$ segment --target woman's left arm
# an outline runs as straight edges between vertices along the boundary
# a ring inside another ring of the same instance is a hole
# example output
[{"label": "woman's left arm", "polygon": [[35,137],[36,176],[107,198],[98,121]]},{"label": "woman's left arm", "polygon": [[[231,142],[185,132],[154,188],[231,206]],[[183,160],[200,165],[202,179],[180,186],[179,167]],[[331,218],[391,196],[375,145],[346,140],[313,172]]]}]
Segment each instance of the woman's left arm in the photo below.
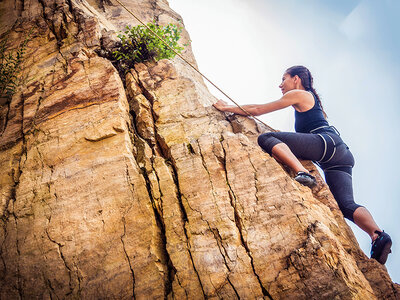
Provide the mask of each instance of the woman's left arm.
[{"label": "woman's left arm", "polygon": [[[263,104],[254,104],[240,106],[245,110],[253,116],[257,116],[285,108],[299,103],[301,96],[295,91],[289,91],[283,95],[280,99],[275,101]],[[243,116],[249,115],[237,106],[228,105],[225,101],[220,100],[216,103],[212,105],[220,111],[235,113],[233,114],[245,115]]]}]

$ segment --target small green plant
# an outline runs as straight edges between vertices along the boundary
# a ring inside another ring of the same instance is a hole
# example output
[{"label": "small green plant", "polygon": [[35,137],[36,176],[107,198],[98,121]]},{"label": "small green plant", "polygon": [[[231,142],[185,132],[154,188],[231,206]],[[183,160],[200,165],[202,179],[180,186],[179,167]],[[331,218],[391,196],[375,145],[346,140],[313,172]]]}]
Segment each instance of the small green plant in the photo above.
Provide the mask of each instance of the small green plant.
[{"label": "small green plant", "polygon": [[7,51],[7,39],[3,39],[0,43],[0,98],[11,98],[15,92],[20,82],[19,74],[22,69],[23,56],[24,56],[27,44],[30,38],[29,39],[29,35],[16,49],[11,51]]},{"label": "small green plant", "polygon": [[[113,53],[114,57],[119,63],[121,68],[126,71],[133,67],[134,64],[148,60],[172,59],[176,54],[161,41],[148,29],[144,25],[139,25],[134,27],[126,26],[126,29],[123,34],[118,35],[121,41],[121,45]],[[180,53],[184,48],[178,45],[178,41],[182,32],[182,28],[170,23],[169,25],[163,26],[157,25],[154,20],[152,23],[148,23],[147,26],[166,42],[169,46],[177,52]]]}]

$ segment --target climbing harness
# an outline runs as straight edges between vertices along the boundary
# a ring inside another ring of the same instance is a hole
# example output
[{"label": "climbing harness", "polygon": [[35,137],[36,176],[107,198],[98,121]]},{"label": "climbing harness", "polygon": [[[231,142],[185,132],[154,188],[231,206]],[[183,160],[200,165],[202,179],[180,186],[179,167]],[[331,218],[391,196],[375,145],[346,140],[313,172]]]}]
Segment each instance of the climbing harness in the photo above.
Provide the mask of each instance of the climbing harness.
[{"label": "climbing harness", "polygon": [[231,101],[245,113],[265,126],[271,131],[277,132],[275,130],[253,115],[237,103],[210,80],[203,74],[191,63],[176,51],[166,42],[156,33],[143,22],[130,10],[122,3],[118,0],[114,0],[117,2],[130,14],[139,22],[144,26],[165,45],[179,57],[192,68],[198,73],[226,97]]},{"label": "climbing harness", "polygon": [[341,171],[346,173],[351,176],[352,172],[352,165],[331,165],[327,166],[326,164],[333,159],[336,153],[337,147],[343,144],[348,148],[348,147],[341,139],[337,144],[331,135],[335,134],[340,137],[340,134],[337,129],[333,126],[321,126],[310,131],[310,133],[319,135],[323,141],[324,145],[324,150],[322,155],[320,159],[313,162],[324,170],[324,172],[329,171]]},{"label": "climbing harness", "polygon": [[339,137],[340,135],[340,134],[338,130],[333,126],[331,125],[332,126],[328,126],[324,125],[326,126],[322,126],[314,129],[309,132],[312,133],[318,133],[318,131],[324,131],[328,130],[332,131],[333,129],[334,133],[336,133]]},{"label": "climbing harness", "polygon": [[330,135],[326,133],[318,133],[317,135],[321,137],[324,143],[324,151],[322,157],[317,161],[320,163],[326,163],[330,161],[334,156],[336,152],[336,147],[338,146]]},{"label": "climbing harness", "polygon": [[349,165],[334,165],[336,166],[331,166],[323,169],[324,172],[333,171],[339,171],[347,173],[351,178],[352,174],[352,170],[353,166]]},{"label": "climbing harness", "polygon": [[326,163],[328,163],[334,156],[336,152],[336,148],[340,145],[344,144],[343,140],[338,143],[336,143],[332,136],[327,132],[331,132],[340,136],[340,134],[337,129],[333,126],[321,126],[310,131],[310,133],[315,134],[316,134],[322,138],[324,145],[324,151],[320,159],[315,162],[319,165]]}]

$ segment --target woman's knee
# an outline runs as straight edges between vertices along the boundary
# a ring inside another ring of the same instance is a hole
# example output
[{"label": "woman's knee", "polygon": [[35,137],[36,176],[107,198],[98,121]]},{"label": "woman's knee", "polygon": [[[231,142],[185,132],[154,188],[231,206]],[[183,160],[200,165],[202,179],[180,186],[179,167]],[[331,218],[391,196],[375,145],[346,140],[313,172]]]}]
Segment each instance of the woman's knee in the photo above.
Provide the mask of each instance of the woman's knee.
[{"label": "woman's knee", "polygon": [[275,137],[273,132],[267,132],[269,133],[264,133],[259,136],[258,139],[258,143],[259,145],[263,150],[271,155],[272,153],[272,148],[276,145],[280,143],[281,143],[281,141]]},{"label": "woman's knee", "polygon": [[327,183],[345,218],[346,218],[354,222],[353,216],[354,212],[357,208],[362,206],[355,203],[353,195],[352,181],[352,177],[349,173],[342,170],[335,169],[335,170],[329,169],[331,170],[325,171],[325,178]]},{"label": "woman's knee", "polygon": [[339,203],[339,207],[342,212],[344,216],[344,217],[353,222],[354,222],[354,218],[353,216],[356,209],[363,206],[357,204],[353,202],[354,203],[345,203],[344,205],[340,205]]}]

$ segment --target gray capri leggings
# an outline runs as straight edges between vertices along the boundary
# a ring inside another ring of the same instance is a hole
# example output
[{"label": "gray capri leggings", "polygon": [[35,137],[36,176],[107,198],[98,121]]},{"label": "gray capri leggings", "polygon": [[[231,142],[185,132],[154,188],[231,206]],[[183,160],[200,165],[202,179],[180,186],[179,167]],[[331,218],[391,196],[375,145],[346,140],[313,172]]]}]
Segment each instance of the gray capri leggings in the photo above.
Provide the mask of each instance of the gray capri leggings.
[{"label": "gray capri leggings", "polygon": [[319,164],[324,171],[326,183],[327,183],[344,216],[348,219],[354,222],[353,215],[354,211],[361,206],[354,202],[352,183],[352,168],[354,165],[354,158],[346,144],[344,144],[340,136],[331,130],[319,133],[301,133],[279,132],[272,132],[261,134],[258,138],[258,143],[265,152],[271,154],[274,146],[280,143],[285,143],[297,158],[305,160],[311,160]]}]

